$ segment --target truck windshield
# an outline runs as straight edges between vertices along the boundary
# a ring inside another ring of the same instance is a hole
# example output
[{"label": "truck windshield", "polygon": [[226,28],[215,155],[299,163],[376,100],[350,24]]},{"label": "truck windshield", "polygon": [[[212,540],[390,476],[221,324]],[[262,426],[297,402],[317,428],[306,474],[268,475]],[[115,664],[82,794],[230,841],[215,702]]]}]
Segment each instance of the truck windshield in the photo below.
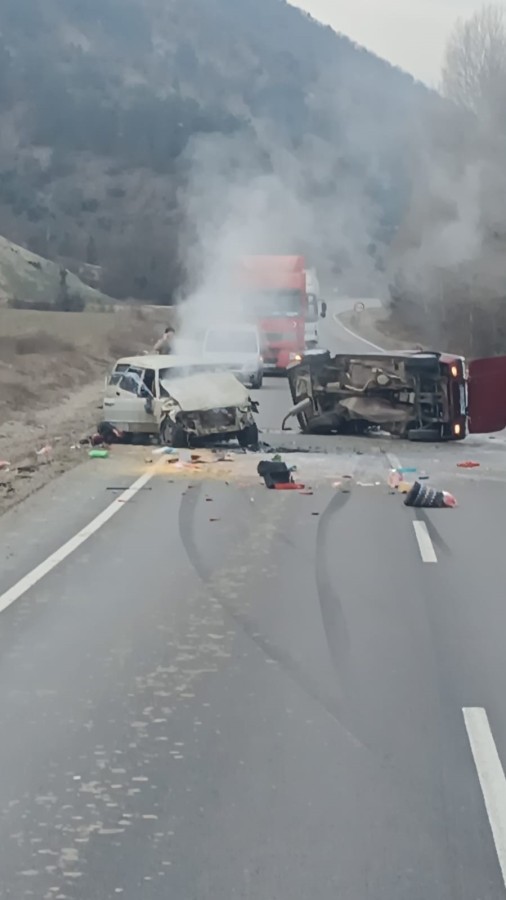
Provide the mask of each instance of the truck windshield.
[{"label": "truck windshield", "polygon": [[247,308],[252,310],[257,317],[292,317],[301,315],[301,292],[297,290],[266,290],[261,292],[255,292],[251,297],[246,298]]},{"label": "truck windshield", "polygon": [[205,342],[205,348],[206,352],[215,353],[222,353],[253,354],[258,353],[258,339],[255,332],[238,330],[236,331],[229,330],[225,331],[212,331],[208,332]]}]

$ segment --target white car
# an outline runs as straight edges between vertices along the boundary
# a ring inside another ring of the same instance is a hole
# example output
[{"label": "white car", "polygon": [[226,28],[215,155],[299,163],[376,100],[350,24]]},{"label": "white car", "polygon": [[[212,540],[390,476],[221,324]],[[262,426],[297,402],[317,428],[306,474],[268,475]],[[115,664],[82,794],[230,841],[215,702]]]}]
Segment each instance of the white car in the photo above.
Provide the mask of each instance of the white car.
[{"label": "white car", "polygon": [[204,359],[225,368],[234,373],[239,380],[255,389],[262,388],[264,366],[260,338],[257,328],[253,325],[243,324],[221,324],[207,329],[203,343],[203,355]]},{"label": "white car", "polygon": [[256,403],[250,399],[248,389],[230,372],[221,370],[211,363],[205,363],[201,358],[154,354],[120,359],[107,379],[103,403],[104,420],[99,427],[99,431],[115,429],[128,435],[146,435],[157,436],[161,442],[175,446],[188,446],[197,440],[210,441],[236,439],[242,447],[256,446],[258,442],[258,430],[253,414],[258,408]]}]

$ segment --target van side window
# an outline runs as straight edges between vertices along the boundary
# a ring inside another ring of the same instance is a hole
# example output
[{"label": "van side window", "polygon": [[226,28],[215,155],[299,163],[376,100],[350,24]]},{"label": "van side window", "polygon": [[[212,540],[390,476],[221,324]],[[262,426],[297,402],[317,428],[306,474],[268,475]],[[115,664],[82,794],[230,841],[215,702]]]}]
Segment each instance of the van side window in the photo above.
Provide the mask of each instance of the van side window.
[{"label": "van side window", "polygon": [[118,386],[124,391],[137,395],[139,393],[140,383],[138,378],[135,374],[129,373],[124,373],[122,376]]},{"label": "van side window", "polygon": [[111,385],[117,385],[121,379],[121,378],[124,373],[128,368],[128,364],[118,364],[113,371],[109,379],[108,384]]},{"label": "van side window", "polygon": [[128,368],[125,372],[122,373],[118,385],[122,390],[139,395],[142,383],[143,370],[141,369]]}]

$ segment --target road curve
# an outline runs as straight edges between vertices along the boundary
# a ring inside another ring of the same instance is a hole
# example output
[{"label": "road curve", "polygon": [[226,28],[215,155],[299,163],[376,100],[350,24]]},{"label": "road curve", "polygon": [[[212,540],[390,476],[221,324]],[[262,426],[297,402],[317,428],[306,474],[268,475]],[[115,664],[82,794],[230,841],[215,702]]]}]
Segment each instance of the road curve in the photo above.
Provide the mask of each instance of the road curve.
[{"label": "road curve", "polygon": [[[0,897],[73,900],[308,900],[487,900],[504,899],[504,761],[506,765],[504,551],[505,487],[502,443],[490,441],[472,447],[482,464],[478,471],[460,472],[461,446],[431,448],[381,440],[325,439],[312,454],[293,454],[310,492],[272,493],[240,469],[229,478],[173,477],[168,467],[153,475],[120,509],[0,612]],[[0,598],[108,508],[113,499],[146,472],[145,451],[119,447],[111,459],[76,469],[0,520]],[[387,471],[396,457],[405,465],[428,470],[432,480],[458,494],[458,510],[415,514],[387,489]],[[272,443],[289,400],[285,382],[269,378],[259,395],[261,424]],[[358,349],[352,337],[329,323],[324,340],[335,349]],[[294,433],[282,440],[304,446]]]}]

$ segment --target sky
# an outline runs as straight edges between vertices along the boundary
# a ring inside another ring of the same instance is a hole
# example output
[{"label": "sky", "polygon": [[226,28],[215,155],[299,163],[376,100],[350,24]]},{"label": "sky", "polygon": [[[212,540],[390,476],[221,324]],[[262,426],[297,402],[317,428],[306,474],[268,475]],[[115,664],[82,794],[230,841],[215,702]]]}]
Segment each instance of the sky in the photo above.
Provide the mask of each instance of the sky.
[{"label": "sky", "polygon": [[483,5],[483,0],[290,0],[293,4],[304,9],[316,18],[393,63],[409,72],[417,78],[436,88],[439,83],[442,59],[447,38],[456,20],[460,17],[468,17]]}]

